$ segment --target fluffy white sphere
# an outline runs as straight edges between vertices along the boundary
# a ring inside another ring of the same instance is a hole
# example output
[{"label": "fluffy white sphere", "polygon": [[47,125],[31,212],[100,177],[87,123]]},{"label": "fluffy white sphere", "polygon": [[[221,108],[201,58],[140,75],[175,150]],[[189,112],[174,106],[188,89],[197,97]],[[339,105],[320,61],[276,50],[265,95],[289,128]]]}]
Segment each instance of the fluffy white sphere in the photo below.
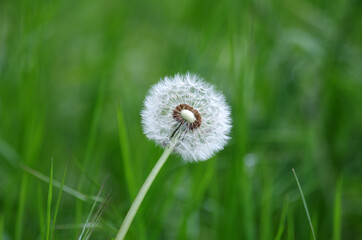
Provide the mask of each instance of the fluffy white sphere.
[{"label": "fluffy white sphere", "polygon": [[141,113],[144,132],[147,137],[155,141],[158,145],[165,146],[181,123],[175,118],[174,114],[175,108],[181,104],[191,106],[190,110],[182,110],[178,120],[184,121],[188,127],[184,128],[182,136],[174,151],[181,155],[185,160],[192,161],[201,161],[206,160],[213,156],[217,151],[223,149],[228,140],[231,127],[230,108],[227,104],[223,95],[215,90],[213,86],[205,82],[199,77],[193,74],[188,73],[184,75],[178,74],[171,78],[166,77],[158,83],[152,86],[144,102],[144,108]]}]

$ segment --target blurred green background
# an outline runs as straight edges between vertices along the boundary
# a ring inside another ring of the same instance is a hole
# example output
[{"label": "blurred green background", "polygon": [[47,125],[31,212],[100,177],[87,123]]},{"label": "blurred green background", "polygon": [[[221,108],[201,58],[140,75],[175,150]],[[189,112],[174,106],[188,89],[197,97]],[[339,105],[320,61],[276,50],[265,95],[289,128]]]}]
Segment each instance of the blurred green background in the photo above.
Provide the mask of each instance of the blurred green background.
[{"label": "blurred green background", "polygon": [[[362,239],[362,26],[361,1],[335,0],[240,0],[163,1],[69,0],[0,0],[0,239],[46,239],[48,183],[24,170],[24,165],[49,177],[52,158],[54,163],[54,180],[61,181],[66,165],[65,185],[88,195],[96,195],[104,179],[108,178],[103,195],[111,191],[111,200],[91,239],[110,239],[115,236],[135,195],[163,151],[143,135],[139,117],[147,90],[162,77],[189,71],[199,74],[223,92],[232,108],[233,127],[231,141],[225,149],[206,162],[188,163],[175,155],[170,158],[152,186],[127,235],[128,239],[311,239],[311,232],[291,168],[295,168],[306,197],[317,239]],[[54,239],[76,239],[93,203],[63,192],[56,222]],[[54,186],[51,213],[53,217],[59,189]]]}]

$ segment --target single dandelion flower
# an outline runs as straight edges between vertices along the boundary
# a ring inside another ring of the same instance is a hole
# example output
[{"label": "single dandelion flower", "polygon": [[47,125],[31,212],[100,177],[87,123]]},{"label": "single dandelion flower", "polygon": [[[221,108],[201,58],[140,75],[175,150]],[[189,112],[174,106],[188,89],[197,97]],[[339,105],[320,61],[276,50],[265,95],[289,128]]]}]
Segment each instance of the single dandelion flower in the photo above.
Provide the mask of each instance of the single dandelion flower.
[{"label": "single dandelion flower", "polygon": [[208,160],[216,152],[222,149],[229,139],[228,135],[231,129],[230,108],[227,104],[223,95],[215,90],[213,86],[205,82],[196,75],[188,73],[185,75],[178,74],[171,78],[167,77],[152,87],[144,103],[144,108],[141,114],[144,132],[148,138],[153,140],[159,145],[166,146],[177,131],[181,131],[179,143],[175,146],[174,151],[181,155],[183,159],[190,161]]},{"label": "single dandelion flower", "polygon": [[214,155],[219,150],[223,149],[229,139],[229,135],[231,127],[230,108],[227,104],[223,95],[215,90],[213,86],[205,82],[196,75],[188,73],[184,75],[178,74],[171,78],[167,77],[152,87],[144,102],[144,108],[141,113],[144,132],[149,139],[153,140],[159,145],[165,147],[165,151],[160,158],[145,181],[126,216],[116,237],[116,240],[120,240],[124,238],[135,215],[153,181],[169,156],[173,152],[180,154],[186,161],[203,161],[208,159]]}]

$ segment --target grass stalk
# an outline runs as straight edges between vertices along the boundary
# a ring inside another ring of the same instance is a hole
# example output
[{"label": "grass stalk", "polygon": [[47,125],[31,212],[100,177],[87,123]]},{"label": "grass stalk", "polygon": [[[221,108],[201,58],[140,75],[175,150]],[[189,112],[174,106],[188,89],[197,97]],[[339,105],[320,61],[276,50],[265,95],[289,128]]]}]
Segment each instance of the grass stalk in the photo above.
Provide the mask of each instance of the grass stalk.
[{"label": "grass stalk", "polygon": [[25,210],[25,206],[27,195],[27,182],[28,184],[27,176],[24,174],[23,173],[20,188],[20,194],[19,198],[18,211],[16,219],[15,236],[15,240],[19,240],[22,239],[23,223],[24,214]]},{"label": "grass stalk", "polygon": [[[101,198],[97,198],[97,196],[90,195],[86,195],[66,185],[63,185],[62,190],[64,192],[68,193],[68,194],[73,196],[76,198],[85,202],[94,201],[102,202],[105,199]],[[49,177],[48,177],[41,173],[23,164],[19,165],[24,171],[37,178],[49,184],[50,180]],[[52,180],[52,185],[57,188],[60,189],[62,184],[58,181],[54,180]]]},{"label": "grass stalk", "polygon": [[4,231],[4,216],[1,212],[0,217],[0,239],[3,239]]},{"label": "grass stalk", "polygon": [[288,198],[286,198],[284,202],[283,209],[282,208],[281,218],[279,224],[278,230],[275,238],[273,239],[275,240],[279,240],[281,239],[284,232],[288,210]]},{"label": "grass stalk", "polygon": [[342,178],[340,178],[337,183],[336,191],[335,195],[334,208],[334,219],[333,236],[333,240],[340,240],[341,238],[341,212],[342,194],[342,182],[343,182]]},{"label": "grass stalk", "polygon": [[91,220],[92,227],[88,228],[88,229],[85,236],[85,240],[88,240],[91,236],[95,229],[99,223],[102,216],[111,199],[110,194],[110,192],[109,192],[106,197],[104,201],[101,203],[93,217],[92,222]]},{"label": "grass stalk", "polygon": [[124,118],[123,113],[121,106],[120,102],[117,112],[118,127],[120,146],[122,156],[124,172],[128,189],[129,193],[133,199],[136,195],[137,191],[135,177],[132,171],[132,166],[130,158],[130,153],[129,149],[127,129]]},{"label": "grass stalk", "polygon": [[52,186],[53,176],[53,159],[51,162],[50,178],[49,183],[48,195],[47,204],[47,213],[46,230],[46,239],[49,240],[50,238],[51,219],[51,210],[52,194],[52,190],[53,184]]},{"label": "grass stalk", "polygon": [[[89,224],[95,208],[97,204],[98,200],[101,196],[104,187],[106,182],[106,179],[105,179],[99,191],[98,192],[97,196],[97,200],[95,200],[89,213],[85,223],[81,232],[78,239],[80,240],[82,239],[86,239],[87,234],[85,233],[85,229],[87,228]],[[90,222],[93,223],[93,222],[94,221]]]},{"label": "grass stalk", "polygon": [[[85,155],[84,159],[82,163],[83,166],[90,166],[89,162],[90,162],[92,157],[92,153],[94,153],[95,145],[97,137],[97,131],[99,126],[99,122],[100,122],[104,96],[106,81],[100,81],[99,86],[97,97],[93,113],[92,114],[91,123],[89,131],[88,142],[87,140]],[[83,210],[83,206],[81,201],[76,201],[75,217],[75,221],[79,223],[81,222]],[[85,182],[87,176],[86,172],[89,172],[89,168],[88,171],[82,171],[78,182],[77,191],[81,191]]]},{"label": "grass stalk", "polygon": [[300,192],[302,199],[303,203],[307,216],[311,230],[313,237],[314,240],[316,240],[315,234],[312,223],[311,219],[306,202],[302,189],[300,184],[296,173],[294,169],[294,167],[292,170],[294,175]]},{"label": "grass stalk", "polygon": [[295,230],[294,229],[294,219],[293,212],[291,209],[289,212],[288,210],[287,217],[287,238],[285,239],[289,240],[293,240],[295,239],[294,234]]},{"label": "grass stalk", "polygon": [[42,190],[40,184],[38,186],[38,211],[39,221],[40,237],[41,240],[45,239],[45,225],[44,214],[43,205],[44,207],[43,199],[43,195]]},{"label": "grass stalk", "polygon": [[60,188],[58,197],[55,208],[55,212],[54,213],[52,225],[50,235],[51,239],[53,239],[54,233],[55,224],[59,207],[62,194],[63,190],[64,183],[67,169],[67,165],[64,170],[63,176]]}]

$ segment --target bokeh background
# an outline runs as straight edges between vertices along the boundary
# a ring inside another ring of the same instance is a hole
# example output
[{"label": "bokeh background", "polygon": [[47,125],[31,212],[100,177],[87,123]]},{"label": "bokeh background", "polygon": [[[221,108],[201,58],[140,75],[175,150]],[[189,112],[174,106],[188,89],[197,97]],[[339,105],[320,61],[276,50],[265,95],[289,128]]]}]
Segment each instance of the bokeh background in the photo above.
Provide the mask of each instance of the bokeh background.
[{"label": "bokeh background", "polygon": [[[110,239],[115,236],[135,195],[163,151],[143,135],[140,120],[142,103],[149,88],[163,77],[189,71],[198,74],[223,92],[232,108],[233,127],[230,142],[225,149],[206,162],[187,163],[177,156],[170,157],[152,186],[127,235],[128,239],[311,239],[311,233],[298,189],[291,169],[295,168],[305,194],[317,239],[362,239],[362,27],[361,0],[239,0],[161,1],[85,0],[74,1],[66,0],[1,0],[0,5],[0,239],[46,239],[49,178],[53,158],[53,179],[60,182],[66,167],[65,185],[88,196],[96,196],[105,178],[103,197],[109,192],[112,197],[91,239]],[[74,195],[63,192],[59,206],[54,235],[54,239],[76,239],[93,204],[93,200],[80,200]],[[52,187],[51,217],[54,215],[59,188]]]}]

